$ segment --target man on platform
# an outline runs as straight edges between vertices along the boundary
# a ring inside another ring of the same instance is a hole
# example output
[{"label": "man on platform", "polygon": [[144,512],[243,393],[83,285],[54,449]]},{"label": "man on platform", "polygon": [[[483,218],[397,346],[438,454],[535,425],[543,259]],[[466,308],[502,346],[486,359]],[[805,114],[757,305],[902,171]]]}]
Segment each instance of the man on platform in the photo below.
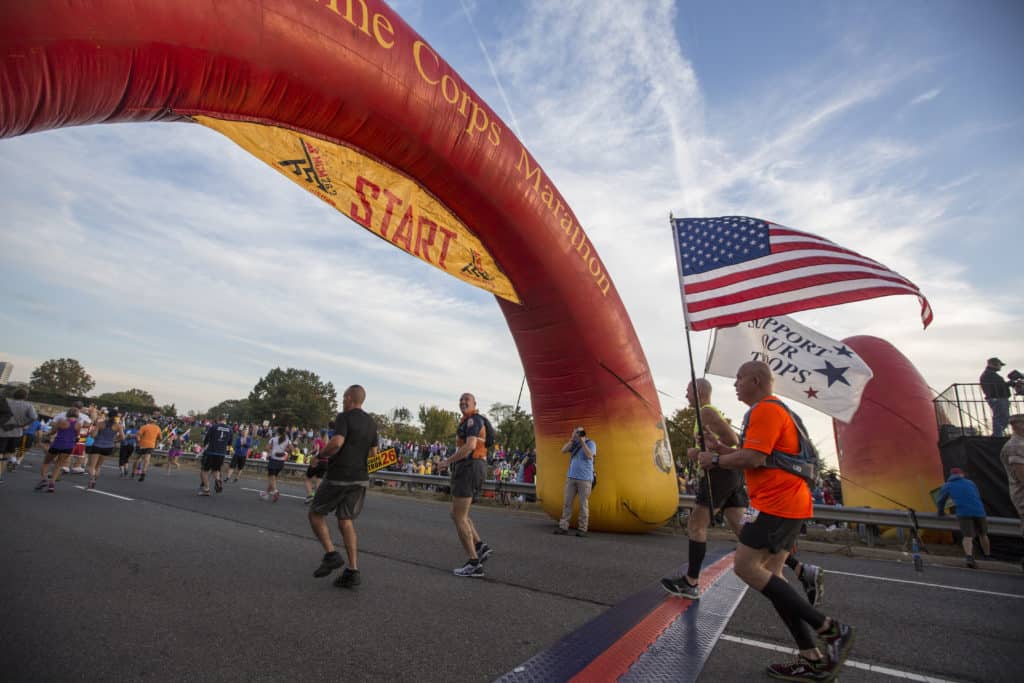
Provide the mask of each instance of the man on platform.
[{"label": "man on platform", "polygon": [[1006,365],[998,357],[992,357],[987,360],[987,366],[979,380],[984,394],[992,412],[992,436],[998,437],[1002,436],[1008,423],[1009,415],[1010,388],[1008,383],[998,374],[1000,369]]},{"label": "man on platform", "polygon": [[[739,447],[735,448],[722,443],[711,434],[707,434],[706,451],[699,454],[698,461],[705,470],[715,467],[743,471],[752,505],[760,511],[756,520],[742,527],[734,563],[734,571],[739,578],[769,599],[799,646],[799,656],[796,662],[770,665],[766,670],[770,677],[788,680],[832,680],[847,657],[853,640],[853,629],[814,608],[782,578],[782,568],[802,525],[814,515],[809,485],[798,475],[769,465],[768,456],[776,452],[793,455],[800,453],[800,433],[789,412],[773,394],[773,378],[770,367],[765,362],[751,361],[739,367],[735,384],[737,398],[751,407],[745,419]],[[817,646],[818,638],[825,645],[823,653]]]}]

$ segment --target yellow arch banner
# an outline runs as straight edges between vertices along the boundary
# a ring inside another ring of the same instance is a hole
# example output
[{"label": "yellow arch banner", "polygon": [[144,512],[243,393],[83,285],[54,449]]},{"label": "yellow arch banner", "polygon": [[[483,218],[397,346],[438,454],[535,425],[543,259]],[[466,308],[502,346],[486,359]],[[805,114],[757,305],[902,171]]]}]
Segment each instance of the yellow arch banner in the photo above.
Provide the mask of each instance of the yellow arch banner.
[{"label": "yellow arch banner", "polygon": [[193,117],[199,123],[224,135],[280,173],[385,241],[463,281],[517,304],[521,302],[511,282],[476,235],[447,208],[415,182],[399,172],[350,147],[326,141],[276,126],[227,120],[198,115]]}]

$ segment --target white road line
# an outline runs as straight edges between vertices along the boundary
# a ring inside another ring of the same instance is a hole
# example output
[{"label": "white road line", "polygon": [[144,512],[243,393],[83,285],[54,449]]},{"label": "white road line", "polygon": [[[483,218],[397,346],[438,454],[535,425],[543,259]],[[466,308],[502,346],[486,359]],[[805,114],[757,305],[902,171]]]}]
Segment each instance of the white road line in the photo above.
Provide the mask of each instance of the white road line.
[{"label": "white road line", "polygon": [[[305,496],[297,496],[289,494],[284,493],[280,493],[281,497],[292,498],[300,500],[305,500]],[[265,489],[260,489],[242,488],[239,490],[261,493],[265,492]]]},{"label": "white road line", "polygon": [[825,571],[826,575],[832,574],[883,581],[901,583],[943,589],[974,593],[1018,599],[1024,599],[1024,595],[992,591],[940,584],[912,581],[908,580],[846,572],[827,569]]},{"label": "white road line", "polygon": [[79,485],[75,485],[74,488],[87,491],[87,492],[99,494],[130,502],[134,501],[134,499],[103,491],[96,489],[87,489],[86,487]]},{"label": "white road line", "polygon": [[[894,669],[889,667],[852,660],[847,660],[844,665],[845,666],[902,679],[927,683],[954,683],[949,680],[911,672]],[[793,655],[797,655],[797,650],[771,643],[723,634],[719,639],[730,642]]]}]

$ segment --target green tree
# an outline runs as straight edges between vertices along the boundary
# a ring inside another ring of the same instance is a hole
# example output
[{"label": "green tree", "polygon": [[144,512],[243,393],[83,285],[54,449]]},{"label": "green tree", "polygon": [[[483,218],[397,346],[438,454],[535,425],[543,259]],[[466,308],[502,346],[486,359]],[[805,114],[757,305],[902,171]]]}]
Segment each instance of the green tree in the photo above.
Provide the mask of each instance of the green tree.
[{"label": "green tree", "polygon": [[95,383],[80,362],[74,359],[65,358],[47,360],[38,367],[34,369],[30,377],[30,389],[69,396],[83,396],[94,388]]},{"label": "green tree", "polygon": [[177,412],[176,405],[173,403],[167,404],[161,407],[161,411],[165,416],[170,417],[177,417]]},{"label": "green tree", "polygon": [[133,388],[125,391],[111,392],[101,394],[95,399],[96,403],[106,406],[116,406],[121,407],[130,406],[134,408],[139,407],[155,407],[156,403],[154,397],[147,391],[136,388]]},{"label": "green tree", "polygon": [[418,415],[422,428],[422,437],[425,442],[430,443],[437,441],[451,441],[455,436],[459,420],[459,413],[445,410],[435,406],[429,406],[420,405]]},{"label": "green tree", "polygon": [[204,416],[208,419],[218,419],[220,415],[227,414],[231,422],[251,422],[256,419],[249,399],[244,398],[242,399],[231,399],[223,401],[207,410]]},{"label": "green tree", "polygon": [[493,424],[497,425],[512,417],[516,410],[511,404],[493,403],[486,414]]},{"label": "green tree", "polygon": [[500,423],[494,424],[497,432],[497,443],[501,444],[507,451],[519,450],[524,452],[535,446],[534,422],[532,416],[521,409],[513,409],[505,415]]},{"label": "green tree", "polygon": [[686,455],[688,450],[694,446],[695,441],[693,432],[695,419],[695,412],[690,406],[675,411],[671,417],[666,420],[666,425],[673,456],[676,462],[677,468],[689,472],[695,466],[689,462]]},{"label": "green tree", "polygon": [[337,411],[337,394],[332,382],[323,382],[317,374],[307,370],[275,368],[258,381],[248,398],[254,416],[257,420],[268,419],[278,424],[288,424],[304,426],[325,426],[333,419]]}]

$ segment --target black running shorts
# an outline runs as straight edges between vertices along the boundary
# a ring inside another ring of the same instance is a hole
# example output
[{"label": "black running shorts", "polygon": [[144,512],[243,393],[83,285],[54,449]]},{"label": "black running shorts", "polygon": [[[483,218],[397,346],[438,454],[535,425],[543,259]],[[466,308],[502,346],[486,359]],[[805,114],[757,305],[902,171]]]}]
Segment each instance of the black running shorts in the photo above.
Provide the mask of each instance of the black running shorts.
[{"label": "black running shorts", "polygon": [[987,518],[983,517],[959,517],[958,520],[962,534],[967,537],[974,537],[983,535],[987,535]]},{"label": "black running shorts", "polygon": [[754,521],[746,523],[741,529],[739,539],[740,543],[754,549],[767,549],[770,553],[775,554],[783,550],[788,552],[794,546],[802,525],[808,520],[783,518],[761,512]]},{"label": "black running shorts", "polygon": [[[741,470],[728,470],[716,468],[708,471],[708,475],[702,474],[699,479],[698,491],[696,497],[696,504],[716,510],[730,508],[746,508],[749,504],[749,498],[746,492],[743,474]],[[711,494],[710,501],[708,496],[709,490],[708,483],[709,475],[711,483],[710,490]]]},{"label": "black running shorts", "polygon": [[14,454],[20,446],[22,439],[21,435],[14,437],[0,437],[0,454]]},{"label": "black running shorts", "polygon": [[218,471],[222,468],[225,456],[224,454],[212,454],[208,453],[203,456],[202,463],[202,471]]},{"label": "black running shorts", "polygon": [[486,474],[486,462],[482,459],[473,458],[460,461],[453,466],[451,477],[452,498],[474,498],[478,497],[482,489]]},{"label": "black running shorts", "polygon": [[113,453],[114,447],[102,447],[92,446],[89,451],[91,455],[109,456]]},{"label": "black running shorts", "polygon": [[269,459],[267,462],[267,467],[268,475],[276,476],[280,474],[284,468],[285,462],[284,460],[279,460]]},{"label": "black running shorts", "polygon": [[57,448],[51,447],[48,452],[51,455],[70,455],[73,449],[69,448]]},{"label": "black running shorts", "polygon": [[237,453],[232,457],[231,464],[231,468],[241,471],[245,467],[246,461],[246,455]]},{"label": "black running shorts", "polygon": [[347,484],[336,484],[325,480],[318,488],[310,505],[311,511],[322,516],[334,512],[338,519],[354,520],[358,517],[363,508],[367,487],[359,483]]}]

